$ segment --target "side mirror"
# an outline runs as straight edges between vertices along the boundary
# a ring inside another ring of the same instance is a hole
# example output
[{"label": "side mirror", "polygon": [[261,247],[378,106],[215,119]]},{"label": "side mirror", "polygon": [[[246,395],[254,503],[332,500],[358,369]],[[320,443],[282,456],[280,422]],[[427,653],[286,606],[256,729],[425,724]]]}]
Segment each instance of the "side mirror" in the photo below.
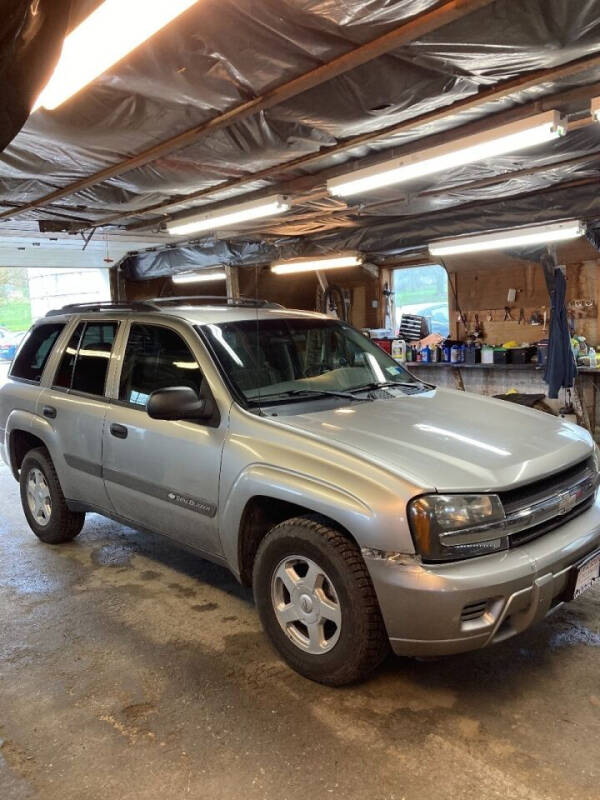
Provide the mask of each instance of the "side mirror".
[{"label": "side mirror", "polygon": [[173,421],[180,420],[198,420],[209,419],[214,414],[214,403],[212,398],[200,397],[191,387],[168,387],[156,391],[151,394],[147,404],[147,413],[152,419],[169,420]]}]

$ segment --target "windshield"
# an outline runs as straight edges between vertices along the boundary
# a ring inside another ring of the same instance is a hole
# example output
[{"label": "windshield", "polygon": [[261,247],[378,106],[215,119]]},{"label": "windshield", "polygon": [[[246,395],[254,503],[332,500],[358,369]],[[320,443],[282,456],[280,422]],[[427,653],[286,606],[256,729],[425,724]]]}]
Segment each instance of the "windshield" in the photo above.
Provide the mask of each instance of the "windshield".
[{"label": "windshield", "polygon": [[230,380],[249,404],[254,405],[293,399],[308,399],[331,392],[343,392],[364,391],[390,385],[417,387],[422,385],[386,353],[350,325],[341,321],[319,318],[282,317],[273,319],[247,320],[202,326]]}]

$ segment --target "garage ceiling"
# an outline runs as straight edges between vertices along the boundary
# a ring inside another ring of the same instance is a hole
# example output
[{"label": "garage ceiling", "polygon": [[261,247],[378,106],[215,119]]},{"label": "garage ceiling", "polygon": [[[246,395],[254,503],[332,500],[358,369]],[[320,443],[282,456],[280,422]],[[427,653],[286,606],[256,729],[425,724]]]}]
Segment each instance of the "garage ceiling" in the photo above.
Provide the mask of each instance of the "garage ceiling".
[{"label": "garage ceiling", "polygon": [[[71,231],[126,231],[157,245],[181,242],[164,234],[165,221],[197,210],[211,210],[242,194],[245,200],[279,192],[290,195],[293,208],[285,215],[201,238],[183,250],[171,248],[127,261],[132,278],[165,274],[192,264],[267,262],[272,256],[357,247],[375,260],[420,249],[430,238],[542,220],[579,216],[593,225],[600,219],[600,126],[590,118],[590,98],[600,95],[600,0],[455,0],[446,3],[433,0],[261,0],[200,0],[190,11],[57,111],[38,110],[0,156],[0,238],[19,221],[48,222]],[[547,145],[346,200],[329,196],[324,181],[336,174],[549,109],[557,109],[570,117],[569,134]],[[75,19],[95,3],[71,3]]]}]

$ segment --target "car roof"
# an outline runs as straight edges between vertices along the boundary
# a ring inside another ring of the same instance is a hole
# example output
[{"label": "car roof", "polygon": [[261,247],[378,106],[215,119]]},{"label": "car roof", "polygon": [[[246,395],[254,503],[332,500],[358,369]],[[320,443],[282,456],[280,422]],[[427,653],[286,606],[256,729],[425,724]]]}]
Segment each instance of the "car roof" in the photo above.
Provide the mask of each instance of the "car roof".
[{"label": "car roof", "polygon": [[166,314],[178,317],[192,324],[199,325],[235,321],[260,320],[295,317],[322,318],[328,318],[323,314],[302,310],[283,308],[259,308],[216,306],[187,306],[170,306],[158,315]]},{"label": "car roof", "polygon": [[129,318],[142,316],[147,319],[151,315],[158,319],[175,317],[194,325],[217,324],[225,322],[231,322],[285,318],[301,318],[330,319],[326,315],[316,312],[287,308],[274,304],[265,303],[252,305],[244,303],[229,305],[225,303],[207,304],[198,305],[193,302],[169,303],[169,297],[157,301],[141,301],[129,303],[105,303],[73,305],[49,312],[44,319],[53,318],[71,318],[76,315],[89,318],[95,316],[125,317]]}]

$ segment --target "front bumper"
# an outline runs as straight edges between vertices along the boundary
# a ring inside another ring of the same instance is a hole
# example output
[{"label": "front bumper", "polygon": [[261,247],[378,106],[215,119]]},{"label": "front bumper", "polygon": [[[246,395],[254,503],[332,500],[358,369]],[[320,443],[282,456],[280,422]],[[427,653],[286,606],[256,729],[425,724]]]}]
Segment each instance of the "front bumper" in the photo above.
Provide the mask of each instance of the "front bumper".
[{"label": "front bumper", "polygon": [[399,655],[424,656],[451,654],[481,648],[517,634],[543,618],[566,598],[574,566],[587,555],[600,548],[600,500],[598,496],[591,508],[565,524],[529,543],[505,552],[453,563],[424,565],[417,559],[404,563],[369,557],[365,558],[375,589],[393,650]]}]

